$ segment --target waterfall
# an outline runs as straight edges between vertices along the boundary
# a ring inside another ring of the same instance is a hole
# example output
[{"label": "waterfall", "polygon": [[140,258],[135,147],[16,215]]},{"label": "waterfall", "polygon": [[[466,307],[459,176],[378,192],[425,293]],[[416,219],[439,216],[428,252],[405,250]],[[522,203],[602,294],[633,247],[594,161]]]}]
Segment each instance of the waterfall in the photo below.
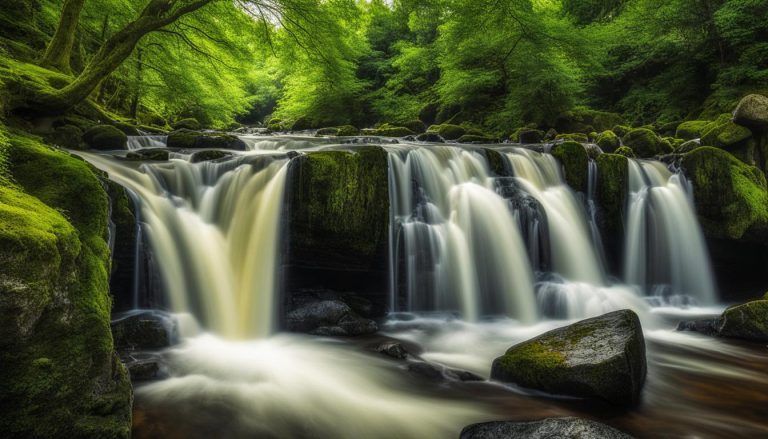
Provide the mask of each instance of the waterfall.
[{"label": "waterfall", "polygon": [[193,313],[210,331],[229,338],[248,338],[265,336],[273,330],[280,221],[288,160],[265,156],[239,156],[229,161],[193,163],[176,159],[161,164],[145,164],[136,169],[101,156],[86,154],[87,159],[110,174],[111,178],[134,192],[140,200],[143,229],[155,255],[172,311]]},{"label": "waterfall", "polygon": [[473,320],[487,314],[505,314],[526,322],[534,321],[537,317],[533,292],[533,278],[522,237],[507,203],[495,190],[486,159],[479,153],[455,147],[434,145],[427,148],[405,146],[389,148],[390,188],[392,223],[391,241],[392,295],[393,308],[418,311],[441,310],[460,310],[464,319]]},{"label": "waterfall", "polygon": [[624,268],[625,281],[638,286],[647,294],[657,296],[661,304],[684,305],[690,297],[703,305],[716,303],[716,292],[706,246],[695,215],[693,203],[688,190],[687,182],[681,174],[670,172],[663,163],[652,161],[629,160],[629,174],[628,215],[626,221],[626,234]]},{"label": "waterfall", "polygon": [[140,131],[141,135],[135,136],[127,136],[127,146],[128,150],[135,150],[143,148],[163,148],[167,146],[168,135],[151,135]]}]

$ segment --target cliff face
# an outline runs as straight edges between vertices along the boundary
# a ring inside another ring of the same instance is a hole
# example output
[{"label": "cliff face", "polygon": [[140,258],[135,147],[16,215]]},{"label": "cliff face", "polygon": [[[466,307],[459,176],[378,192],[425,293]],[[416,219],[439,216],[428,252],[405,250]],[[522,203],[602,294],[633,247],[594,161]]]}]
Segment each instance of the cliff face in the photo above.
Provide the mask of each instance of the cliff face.
[{"label": "cliff face", "polygon": [[110,324],[111,299],[109,293],[110,254],[108,244],[109,201],[96,172],[82,160],[43,145],[35,138],[16,133],[10,134],[0,125],[0,322],[0,405],[3,415],[0,421],[0,434],[4,437],[126,437],[130,436],[132,392],[125,369],[114,353]]}]

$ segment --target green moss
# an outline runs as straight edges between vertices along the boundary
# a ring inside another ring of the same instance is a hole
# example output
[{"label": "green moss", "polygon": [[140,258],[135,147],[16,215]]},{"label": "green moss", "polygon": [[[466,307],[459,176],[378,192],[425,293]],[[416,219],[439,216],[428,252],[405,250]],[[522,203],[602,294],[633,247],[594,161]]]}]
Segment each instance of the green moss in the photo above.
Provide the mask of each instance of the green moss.
[{"label": "green moss", "polygon": [[720,320],[719,327],[719,334],[725,336],[736,337],[761,342],[768,341],[768,300],[757,300],[740,305],[728,308],[723,314]]},{"label": "green moss", "polygon": [[583,145],[572,141],[568,141],[563,143],[555,145],[551,151],[552,155],[558,159],[563,167],[566,181],[575,191],[586,192],[588,180],[588,165],[589,157]]},{"label": "green moss", "polygon": [[555,140],[562,140],[574,142],[585,143],[589,141],[587,134],[577,133],[572,133],[568,134],[560,134],[556,135]]},{"label": "green moss", "polygon": [[620,139],[613,131],[607,130],[599,134],[596,138],[596,142],[603,152],[610,153],[616,151],[621,145]]},{"label": "green moss", "polygon": [[619,114],[599,111],[583,108],[579,108],[574,110],[566,112],[558,116],[555,122],[555,128],[560,132],[582,133],[587,134],[594,131],[604,131],[623,122],[623,118]]},{"label": "green moss", "polygon": [[[0,422],[0,430],[14,436],[43,437],[128,437],[130,425],[130,387],[120,364],[114,362],[112,340],[109,326],[111,302],[107,283],[110,263],[106,240],[108,202],[98,177],[85,162],[40,144],[37,139],[19,133],[11,135],[7,155],[10,183],[0,187],[0,309],[4,323],[0,337],[0,361],[3,365],[4,379],[0,381],[0,403],[6,410]],[[108,413],[100,409],[105,401],[113,401]],[[88,429],[80,426],[88,419]]]},{"label": "green moss", "polygon": [[416,133],[409,129],[404,127],[394,126],[388,124],[384,124],[370,132],[370,135],[386,137],[403,137],[411,135],[415,135]]},{"label": "green moss", "polygon": [[683,169],[693,185],[698,215],[705,232],[708,236],[735,239],[746,237],[760,239],[768,234],[768,195],[765,176],[758,168],[744,164],[726,151],[711,147],[700,147],[685,155],[682,162]]},{"label": "green moss", "polygon": [[615,152],[615,154],[621,155],[626,157],[629,158],[636,158],[636,156],[633,150],[629,147],[625,146],[620,146]]},{"label": "green moss", "polygon": [[728,151],[745,163],[750,164],[754,163],[753,157],[754,155],[755,142],[749,129],[731,122],[730,116],[726,115],[706,125],[703,130],[701,138],[701,144],[705,146],[712,146],[724,149]]},{"label": "green moss", "polygon": [[490,137],[476,135],[466,134],[457,139],[457,143],[474,144],[479,144],[496,143],[496,140]]},{"label": "green moss", "polygon": [[671,145],[662,141],[654,132],[646,128],[637,128],[631,130],[623,136],[622,143],[627,146],[631,147],[637,156],[643,158],[650,158],[658,155],[671,153],[672,149]]},{"label": "green moss", "polygon": [[421,120],[415,119],[417,120],[412,120],[404,122],[399,125],[409,129],[416,134],[420,134],[425,132],[427,127]]},{"label": "green moss", "polygon": [[522,129],[517,134],[519,142],[525,144],[535,144],[540,143],[543,141],[545,134],[543,131],[535,129]]},{"label": "green moss", "polygon": [[433,125],[428,128],[426,132],[433,132],[439,134],[443,139],[448,140],[456,140],[467,133],[467,130],[463,127],[458,125],[450,124],[442,124],[438,125]]},{"label": "green moss", "polygon": [[557,351],[548,349],[538,342],[535,341],[514,347],[499,359],[499,366],[505,370],[516,371],[517,382],[526,387],[541,387],[544,383],[540,382],[539,377],[543,374],[557,374],[567,366],[565,357]]},{"label": "green moss", "polygon": [[351,125],[345,125],[337,128],[337,130],[336,135],[341,137],[356,136],[360,134],[360,130],[357,128]]},{"label": "green moss", "polygon": [[710,121],[694,120],[692,121],[687,121],[680,124],[677,128],[675,132],[675,137],[686,140],[690,140],[700,138],[704,129],[709,122]]},{"label": "green moss", "polygon": [[623,214],[626,198],[628,179],[628,161],[627,157],[617,154],[601,154],[596,159],[598,171],[597,180],[597,195],[599,203],[602,208],[601,217],[604,227],[608,230],[613,231],[617,231],[621,230],[623,223]]},{"label": "green moss", "polygon": [[83,141],[91,148],[101,150],[110,150],[127,149],[127,137],[125,133],[114,126],[108,125],[95,125],[83,133]]},{"label": "green moss", "polygon": [[483,148],[482,150],[485,155],[489,165],[491,171],[495,173],[498,176],[512,176],[507,168],[506,161],[501,153],[495,150],[487,148]]}]

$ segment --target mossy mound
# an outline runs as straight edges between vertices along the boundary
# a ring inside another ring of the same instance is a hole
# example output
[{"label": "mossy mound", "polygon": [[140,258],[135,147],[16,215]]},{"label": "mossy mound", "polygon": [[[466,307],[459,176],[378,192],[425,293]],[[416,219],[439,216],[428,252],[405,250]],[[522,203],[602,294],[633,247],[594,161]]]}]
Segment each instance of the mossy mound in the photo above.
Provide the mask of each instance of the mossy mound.
[{"label": "mossy mound", "polygon": [[192,149],[221,149],[246,150],[247,146],[242,140],[235,136],[227,134],[213,133],[204,133],[183,129],[172,132],[168,135],[167,148]]},{"label": "mossy mound", "polygon": [[420,142],[444,143],[445,141],[439,134],[432,132],[426,132],[428,133],[423,133],[416,136],[416,140]]},{"label": "mossy mound", "polygon": [[674,153],[677,154],[686,154],[700,147],[702,145],[698,139],[694,139],[685,142],[675,148]]},{"label": "mossy mound", "polygon": [[763,129],[768,126],[768,97],[756,94],[751,94],[744,97],[739,103],[733,113],[733,121],[740,125],[752,128]]},{"label": "mossy mound", "polygon": [[273,118],[268,121],[267,126],[268,130],[274,132],[286,131],[288,128],[283,122],[281,119],[277,118]]},{"label": "mossy mound", "polygon": [[629,158],[636,158],[636,156],[632,148],[625,146],[620,146],[615,152],[615,154],[621,155],[626,157]]},{"label": "mossy mound", "polygon": [[138,160],[161,161],[167,161],[169,158],[169,151],[164,148],[146,148],[130,152],[126,155],[126,159],[131,160]]},{"label": "mossy mound", "polygon": [[66,124],[62,126],[56,127],[49,133],[45,135],[45,141],[49,144],[58,146],[64,148],[79,150],[85,146],[83,140],[83,131],[78,126]]},{"label": "mossy mound", "polygon": [[470,144],[481,144],[496,143],[496,139],[486,136],[476,135],[470,134],[466,134],[457,139],[457,143]]},{"label": "mossy mound", "polygon": [[610,153],[614,152],[621,146],[621,142],[618,136],[612,131],[606,130],[599,134],[596,138],[595,143],[600,147],[602,151],[606,153]]},{"label": "mossy mound", "polygon": [[632,148],[636,155],[641,158],[651,158],[658,155],[667,154],[672,152],[672,148],[670,144],[664,141],[655,133],[649,129],[645,128],[637,128],[631,130],[623,136],[622,141],[623,144]]},{"label": "mossy mound", "polygon": [[597,196],[599,204],[602,208],[600,216],[604,227],[608,230],[613,231],[621,230],[623,223],[623,212],[626,199],[628,179],[628,158],[622,155],[616,154],[601,154],[596,158],[597,168]]},{"label": "mossy mound", "polygon": [[407,128],[416,134],[420,134],[425,133],[427,128],[424,122],[420,120],[416,119],[399,124],[401,126]]},{"label": "mossy mound", "polygon": [[715,147],[724,149],[728,151],[745,163],[750,164],[754,164],[754,153],[755,143],[752,137],[752,132],[747,128],[736,124],[732,122],[729,115],[723,115],[715,121],[708,124],[704,129],[702,133],[701,140],[702,145]]},{"label": "mossy mound", "polygon": [[712,147],[700,147],[685,155],[682,161],[683,170],[693,185],[698,216],[705,233],[710,237],[732,239],[753,238],[760,239],[768,234],[768,194],[765,176],[758,168],[745,164],[726,151]]},{"label": "mossy mound", "polygon": [[0,427],[5,437],[88,437],[121,438],[130,436],[132,395],[125,369],[114,354],[109,324],[111,303],[108,286],[110,259],[107,243],[108,202],[106,194],[96,174],[84,161],[41,145],[37,139],[16,134],[0,152],[0,162],[8,163],[0,192],[0,313],[5,323],[0,330],[0,362],[3,366],[3,378],[0,382],[0,406],[5,408]]},{"label": "mossy mound", "polygon": [[116,127],[109,125],[96,125],[84,132],[82,138],[86,145],[93,149],[100,150],[123,150],[127,148],[127,135]]},{"label": "mossy mound", "polygon": [[545,134],[543,131],[536,129],[524,129],[519,131],[518,136],[518,141],[523,144],[536,144],[541,143],[544,139]]},{"label": "mossy mound", "polygon": [[700,138],[704,129],[710,122],[701,120],[694,120],[692,121],[687,121],[680,124],[675,132],[675,137],[686,140],[690,140]]},{"label": "mossy mound", "polygon": [[450,124],[442,124],[438,125],[433,125],[428,128],[426,132],[431,132],[436,133],[441,136],[445,140],[456,140],[467,133],[467,130],[463,127],[458,125]]},{"label": "mossy mound", "polygon": [[728,308],[722,315],[717,326],[718,333],[722,336],[739,338],[759,342],[768,342],[768,300],[757,300],[740,305]]},{"label": "mossy mound", "polygon": [[584,143],[588,142],[590,140],[586,134],[578,133],[569,133],[567,134],[560,134],[556,135],[555,140],[560,140]]},{"label": "mossy mound", "polygon": [[563,167],[566,181],[575,191],[586,192],[588,181],[588,165],[589,157],[587,152],[582,144],[576,142],[569,141],[552,146],[551,154],[559,160]]},{"label": "mossy mound", "polygon": [[405,127],[389,125],[390,124],[384,124],[379,127],[375,129],[371,130],[367,132],[369,135],[385,137],[403,137],[411,135],[415,135],[416,133],[409,129]]},{"label": "mossy mound", "polygon": [[616,125],[611,128],[611,129],[617,136],[622,137],[628,133],[631,129],[632,128],[626,125]]},{"label": "mossy mound", "polygon": [[645,343],[638,316],[630,310],[622,310],[578,322],[568,326],[550,331],[542,335],[512,347],[502,356],[494,360],[491,372],[491,378],[551,393],[585,397],[596,397],[621,406],[632,406],[638,403],[646,375]]},{"label": "mossy mound", "polygon": [[200,122],[196,119],[192,118],[186,118],[177,121],[171,125],[174,130],[188,129],[186,130],[200,130],[201,126]]},{"label": "mossy mound", "polygon": [[193,153],[190,158],[190,163],[200,163],[198,162],[217,160],[224,158],[230,157],[234,154],[228,151],[214,150],[204,150]]}]

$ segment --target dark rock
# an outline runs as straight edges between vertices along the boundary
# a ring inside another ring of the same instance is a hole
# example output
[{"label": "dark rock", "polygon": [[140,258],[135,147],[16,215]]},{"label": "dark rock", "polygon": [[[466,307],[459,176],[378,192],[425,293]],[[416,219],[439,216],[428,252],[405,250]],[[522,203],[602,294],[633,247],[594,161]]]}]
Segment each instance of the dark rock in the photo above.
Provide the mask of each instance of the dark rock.
[{"label": "dark rock", "polygon": [[752,128],[762,129],[768,127],[768,97],[756,94],[752,94],[742,98],[733,113],[733,121],[740,125]]},{"label": "dark rock", "polygon": [[421,142],[444,143],[445,143],[445,141],[439,134],[435,133],[427,132],[429,133],[423,133],[416,136],[416,140]]},{"label": "dark rock", "polygon": [[456,140],[466,134],[466,129],[462,126],[450,124],[442,124],[438,125],[432,125],[427,129],[427,133],[436,133],[442,138],[446,140]]},{"label": "dark rock", "polygon": [[483,377],[468,371],[453,369],[446,369],[445,373],[448,377],[460,381],[465,382],[482,381],[486,381]]},{"label": "dark rock", "polygon": [[398,359],[404,359],[408,357],[408,353],[401,343],[390,341],[381,344],[376,347],[375,350],[380,353],[387,356]]},{"label": "dark rock", "polygon": [[731,307],[726,309],[717,323],[717,330],[719,335],[727,337],[731,337],[760,342],[768,342],[768,300],[756,300],[744,304]]},{"label": "dark rock", "polygon": [[586,192],[588,180],[588,167],[589,157],[587,152],[582,144],[574,141],[568,141],[556,145],[551,149],[551,154],[560,161],[564,169],[566,182],[576,191],[582,192]]},{"label": "dark rock", "polygon": [[465,427],[460,434],[460,439],[602,439],[631,439],[632,437],[609,426],[590,420],[573,417],[565,417],[561,418],[549,418],[537,421],[520,422],[504,421],[490,422],[475,424]]},{"label": "dark rock", "polygon": [[414,362],[408,364],[407,369],[409,372],[418,377],[431,381],[439,382],[445,380],[442,369],[433,364],[425,362]]},{"label": "dark rock", "polygon": [[286,317],[286,325],[288,330],[296,332],[304,332],[317,335],[348,336],[361,335],[374,333],[379,329],[374,321],[361,317],[347,304],[339,300],[320,300],[308,301],[296,309],[289,311]]},{"label": "dark rock", "polygon": [[502,356],[493,361],[491,375],[493,379],[554,393],[582,397],[597,397],[615,404],[630,406],[638,403],[646,375],[645,343],[638,316],[630,310],[622,310],[578,322],[568,326],[550,331],[542,335],[512,347]]},{"label": "dark rock", "polygon": [[716,326],[717,322],[717,319],[701,319],[703,320],[687,321],[682,321],[678,323],[676,330],[679,331],[685,331],[698,332],[707,335],[716,335],[718,331]]},{"label": "dark rock", "polygon": [[416,119],[400,124],[404,127],[408,129],[417,134],[425,133],[426,127],[425,123],[420,120]]},{"label": "dark rock", "polygon": [[519,142],[523,144],[534,144],[541,143],[544,138],[544,132],[540,130],[534,129],[524,129],[519,132],[518,135]]},{"label": "dark rock", "polygon": [[655,156],[672,152],[672,146],[664,142],[658,135],[649,129],[645,128],[637,128],[631,130],[623,136],[622,141],[623,144],[632,148],[636,155],[641,158],[650,158]]},{"label": "dark rock", "polygon": [[158,363],[153,361],[144,361],[142,362],[135,362],[127,365],[128,370],[132,381],[145,381],[157,379],[160,372],[160,368]]},{"label": "dark rock", "polygon": [[136,127],[130,124],[126,123],[119,122],[115,122],[113,125],[128,136],[137,136],[141,135],[141,134]]},{"label": "dark rock", "polygon": [[167,161],[169,158],[169,150],[162,148],[146,148],[145,149],[135,150],[126,154],[126,158],[130,160],[142,160],[163,161]]},{"label": "dark rock", "polygon": [[171,346],[178,339],[176,321],[169,315],[159,311],[147,311],[138,313],[129,313],[114,320],[111,324],[115,347],[119,349],[127,349],[142,350],[159,349]]},{"label": "dark rock", "polygon": [[82,149],[84,145],[82,140],[83,132],[80,128],[74,125],[63,125],[53,129],[53,131],[45,136],[46,143],[70,149]]},{"label": "dark rock", "polygon": [[190,162],[193,163],[216,160],[224,158],[230,157],[234,154],[228,151],[214,150],[206,150],[193,153],[190,158]]},{"label": "dark rock", "polygon": [[595,143],[600,147],[602,151],[606,153],[610,153],[614,152],[621,146],[621,142],[619,138],[613,131],[608,130],[599,134],[596,138]]},{"label": "dark rock", "polygon": [[483,144],[496,143],[496,139],[487,136],[481,135],[466,134],[457,139],[457,143],[468,144]]},{"label": "dark rock", "polygon": [[168,148],[188,149],[221,149],[246,150],[247,146],[242,140],[235,136],[218,133],[204,133],[185,129],[181,129],[170,133],[168,136],[167,145]]},{"label": "dark rock", "polygon": [[127,137],[125,133],[110,125],[96,125],[84,132],[83,137],[82,135],[83,140],[90,148],[100,150],[123,150],[127,148]]}]

